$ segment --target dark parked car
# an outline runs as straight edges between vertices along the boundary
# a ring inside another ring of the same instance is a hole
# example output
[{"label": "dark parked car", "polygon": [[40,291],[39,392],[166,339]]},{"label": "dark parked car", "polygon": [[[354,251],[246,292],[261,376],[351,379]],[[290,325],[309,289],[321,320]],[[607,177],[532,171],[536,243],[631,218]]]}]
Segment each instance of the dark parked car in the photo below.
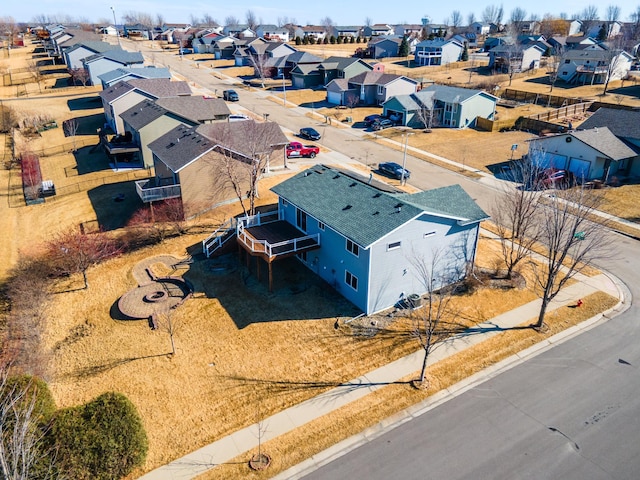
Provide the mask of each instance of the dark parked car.
[{"label": "dark parked car", "polygon": [[394,121],[393,123],[390,119],[382,118],[372,124],[371,128],[374,130],[382,130],[394,126]]},{"label": "dark parked car", "polygon": [[223,92],[223,99],[226,101],[239,101],[238,93],[234,90],[226,90],[224,91]]},{"label": "dark parked car", "polygon": [[561,169],[551,168],[547,168],[540,172],[534,179],[535,185],[538,189],[548,189],[552,188],[559,189],[565,189],[576,185],[576,180],[574,175],[569,171]]},{"label": "dark parked car", "polygon": [[308,127],[304,127],[306,128],[301,128],[299,134],[300,137],[305,139],[317,141],[320,140],[321,136],[315,129]]},{"label": "dark parked car", "polygon": [[378,114],[373,114],[365,117],[364,120],[365,124],[370,127],[371,126],[377,121],[378,121],[384,118],[382,115]]},{"label": "dark parked car", "polygon": [[[394,162],[385,162],[378,165],[378,170],[382,173],[397,179],[400,180],[403,178],[403,170],[402,166]],[[410,178],[410,171],[404,169],[404,178],[405,180]]]}]

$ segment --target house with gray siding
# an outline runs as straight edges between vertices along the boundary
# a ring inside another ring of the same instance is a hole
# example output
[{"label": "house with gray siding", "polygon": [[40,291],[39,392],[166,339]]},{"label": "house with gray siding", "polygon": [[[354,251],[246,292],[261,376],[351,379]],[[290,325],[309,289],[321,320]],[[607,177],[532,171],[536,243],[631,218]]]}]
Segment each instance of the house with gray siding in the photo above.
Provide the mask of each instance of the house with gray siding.
[{"label": "house with gray siding", "polygon": [[88,72],[89,78],[92,85],[101,85],[100,76],[114,69],[125,67],[142,68],[144,65],[144,58],[141,52],[132,52],[116,49],[93,55],[83,59],[82,62],[84,67]]},{"label": "house with gray siding", "polygon": [[418,66],[430,66],[445,65],[450,63],[457,62],[460,58],[464,49],[464,44],[454,40],[446,40],[443,38],[436,38],[432,40],[425,40],[416,44],[414,55],[414,60]]},{"label": "house with gray siding", "polygon": [[[434,258],[441,260],[439,269],[433,273],[439,288],[463,279],[474,263],[480,222],[488,217],[459,185],[409,194],[345,170],[316,165],[273,187],[272,191],[279,196],[277,214],[270,223],[247,219],[241,220],[238,230],[238,243],[251,254],[271,264],[280,255],[297,254],[298,259],[367,315],[390,308],[413,294],[421,295],[426,293],[425,281],[420,272],[420,263],[429,265]],[[287,234],[291,241],[279,244],[282,250],[272,249],[267,240],[260,253],[252,247],[260,237],[277,231]]]},{"label": "house with gray siding", "polygon": [[162,78],[155,78],[153,79],[136,79],[119,82],[99,93],[101,98],[104,110],[106,122],[105,126],[111,128],[115,134],[124,134],[124,125],[120,114],[137,104],[146,99],[154,100],[164,97],[171,97],[192,94],[187,82],[181,81],[172,82],[168,79]]},{"label": "house with gray siding", "polygon": [[361,73],[373,70],[373,66],[361,59],[346,57],[331,56],[318,65],[318,70],[322,76],[322,85],[326,85],[335,78],[348,79],[353,77]]},{"label": "house with gray siding", "polygon": [[636,145],[628,143],[619,138],[606,126],[600,126],[530,140],[528,157],[535,166],[542,169],[549,168],[555,168],[572,172],[577,179],[586,181],[597,180],[608,182],[614,177],[638,176],[640,172],[640,163],[638,159],[640,148]]},{"label": "house with gray siding", "polygon": [[493,119],[498,98],[484,91],[440,85],[431,85],[415,93],[408,95],[400,95],[392,97],[383,104],[383,115],[390,117],[399,118],[400,124],[414,128],[425,128],[425,121],[431,121],[431,127],[465,128],[475,126],[477,117]]},{"label": "house with gray siding", "polygon": [[126,81],[134,79],[151,78],[160,78],[171,79],[171,74],[168,68],[158,68],[154,66],[146,66],[144,67],[132,68],[122,67],[103,74],[99,76],[100,81],[104,89],[120,81]]},{"label": "house with gray siding", "polygon": [[334,79],[327,86],[327,101],[332,104],[339,105],[348,105],[352,104],[365,105],[381,105],[390,98],[397,95],[402,95],[414,93],[416,91],[418,83],[414,80],[404,76],[393,74],[387,74],[382,71],[371,71],[361,73],[348,79]]},{"label": "house with gray siding", "polygon": [[63,55],[65,64],[69,70],[72,70],[80,68],[84,68],[83,65],[82,60],[88,57],[111,50],[118,49],[120,48],[116,45],[112,45],[106,42],[100,41],[85,41],[76,44],[64,51]]}]

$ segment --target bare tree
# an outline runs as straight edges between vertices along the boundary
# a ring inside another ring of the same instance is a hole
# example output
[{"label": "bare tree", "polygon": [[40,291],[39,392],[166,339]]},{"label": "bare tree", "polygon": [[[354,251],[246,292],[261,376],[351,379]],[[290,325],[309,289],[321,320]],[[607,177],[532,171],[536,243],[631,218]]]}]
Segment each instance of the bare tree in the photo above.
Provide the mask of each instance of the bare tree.
[{"label": "bare tree", "polygon": [[606,234],[606,222],[595,223],[590,220],[593,213],[601,204],[603,196],[580,185],[566,190],[556,190],[553,195],[546,197],[541,221],[539,221],[536,235],[543,249],[541,263],[534,263],[535,282],[542,300],[537,322],[533,325],[537,328],[543,327],[545,315],[549,304],[557,295],[567,282],[585,269],[590,263],[608,256],[610,241]]},{"label": "bare tree", "polygon": [[540,33],[548,39],[555,35],[565,36],[568,34],[569,26],[569,22],[558,17],[555,17],[550,14],[545,14],[540,24]]},{"label": "bare tree", "polygon": [[73,145],[73,151],[76,152],[76,136],[79,126],[77,119],[73,119],[65,120],[63,123],[63,128],[65,136],[72,137]]},{"label": "bare tree", "polygon": [[[511,11],[510,20],[510,26],[513,28],[516,35],[522,33],[522,25],[525,20],[527,13],[524,9],[520,7],[516,7]],[[516,39],[514,36],[514,41]]]},{"label": "bare tree", "polygon": [[163,27],[165,24],[165,17],[160,13],[156,13],[156,26],[161,27]]},{"label": "bare tree", "polygon": [[37,84],[40,93],[42,93],[41,83],[43,79],[43,75],[41,70],[36,61],[29,61],[27,64],[27,68],[33,77],[33,79]]},{"label": "bare tree", "polygon": [[463,22],[462,14],[459,10],[455,10],[451,12],[450,22],[450,26],[454,28],[454,33],[456,33],[458,29],[462,26],[462,20]]},{"label": "bare tree", "polygon": [[238,25],[240,24],[240,20],[236,17],[232,15],[230,15],[225,18],[225,25],[229,26],[232,25]]},{"label": "bare tree", "polygon": [[[549,77],[550,87],[550,92],[552,92],[559,75],[559,70],[561,66],[562,57],[564,53],[564,48],[559,44],[553,47],[551,54],[547,61],[547,72]],[[549,102],[551,99],[549,96]]]},{"label": "bare tree", "polygon": [[333,21],[330,17],[326,16],[327,17],[322,18],[320,22],[320,24],[323,28],[325,32],[327,32],[331,31],[334,26],[335,25]]},{"label": "bare tree", "polygon": [[345,102],[346,106],[350,108],[351,112],[353,111],[353,108],[359,104],[360,100],[359,96],[353,93],[350,93],[346,95]]},{"label": "bare tree", "polygon": [[430,129],[437,126],[437,118],[435,114],[435,99],[433,95],[427,97],[421,97],[420,100],[419,109],[415,111],[426,132],[431,130]]},{"label": "bare tree", "polygon": [[620,79],[624,78],[628,70],[624,67],[627,63],[625,59],[626,52],[621,48],[624,42],[623,37],[620,36],[613,39],[607,50],[603,51],[603,62],[606,70],[604,82],[603,95],[607,94],[609,84],[611,80]]},{"label": "bare tree", "polygon": [[25,378],[27,382],[12,381],[8,376],[6,367],[1,369],[0,376],[0,472],[3,479],[10,480],[28,480],[34,478],[54,478],[52,466],[47,464],[51,457],[46,445],[45,437],[49,413],[42,411],[48,407],[38,400],[38,385]]},{"label": "bare tree", "polygon": [[476,22],[476,18],[474,13],[472,12],[468,14],[467,18],[467,22],[469,26]]},{"label": "bare tree", "polygon": [[266,53],[264,54],[250,54],[249,59],[251,63],[254,68],[255,75],[259,76],[261,81],[261,86],[264,90],[265,86],[265,79],[271,76],[270,73],[270,68],[267,64],[269,56]]},{"label": "bare tree", "polygon": [[499,25],[502,23],[504,12],[502,5],[498,6],[494,5],[487,5],[484,9],[481,15],[482,22],[487,24],[492,23]]},{"label": "bare tree", "polygon": [[171,350],[171,355],[176,355],[175,336],[178,331],[179,331],[181,324],[180,320],[174,318],[173,313],[169,308],[164,311],[156,316],[157,328],[163,331],[168,334],[170,338]]},{"label": "bare tree", "polygon": [[502,257],[506,268],[505,277],[509,279],[522,261],[529,257],[530,252],[537,240],[536,236],[539,218],[536,214],[538,207],[537,175],[537,170],[531,161],[519,161],[511,162],[510,169],[505,179],[509,181],[503,184],[501,192],[496,196],[491,212],[491,216],[496,226],[498,236],[500,240]]},{"label": "bare tree", "polygon": [[87,69],[83,68],[77,68],[69,70],[70,74],[73,81],[74,85],[77,85],[79,81],[83,86],[87,86],[90,77]]},{"label": "bare tree", "polygon": [[254,11],[250,9],[246,11],[245,16],[246,23],[250,29],[255,31],[255,30],[258,25],[258,20]]},{"label": "bare tree", "polygon": [[3,37],[4,35],[8,40],[10,48],[7,49],[8,55],[10,55],[11,48],[14,44],[15,38],[19,32],[19,27],[13,17],[9,16],[0,17],[0,31]]},{"label": "bare tree", "polygon": [[87,234],[73,230],[69,230],[56,234],[47,242],[46,246],[48,257],[54,266],[55,273],[62,275],[82,274],[85,289],[89,287],[86,273],[89,268],[99,262],[118,255],[122,250],[121,246],[112,238],[103,233]]},{"label": "bare tree", "polygon": [[501,71],[507,74],[509,79],[509,85],[511,87],[513,76],[517,73],[522,71],[523,53],[522,45],[515,44],[504,46],[500,53],[496,58],[494,65]]},{"label": "bare tree", "polygon": [[202,17],[203,25],[208,27],[217,26],[218,24],[217,20],[214,17],[207,13],[204,13]]},{"label": "bare tree", "polygon": [[430,354],[444,340],[450,336],[451,331],[441,326],[446,316],[456,316],[451,307],[451,300],[455,290],[452,285],[462,277],[462,272],[450,266],[457,264],[452,259],[458,252],[452,252],[455,248],[448,251],[444,249],[436,249],[430,252],[416,251],[412,252],[409,260],[416,276],[425,292],[423,296],[424,305],[413,310],[411,314],[412,324],[412,336],[417,339],[424,353],[420,375],[416,383],[423,387],[429,386],[426,380],[426,370]]},{"label": "bare tree", "polygon": [[582,28],[584,35],[588,34],[588,33],[598,20],[598,8],[594,5],[587,5],[580,14],[580,18],[582,22]]}]

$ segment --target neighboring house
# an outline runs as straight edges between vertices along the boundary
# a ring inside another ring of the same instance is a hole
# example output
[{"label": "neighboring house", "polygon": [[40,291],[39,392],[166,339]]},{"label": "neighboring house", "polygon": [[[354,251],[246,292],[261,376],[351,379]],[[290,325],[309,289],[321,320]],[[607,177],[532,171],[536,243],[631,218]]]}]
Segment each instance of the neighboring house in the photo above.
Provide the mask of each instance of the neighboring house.
[{"label": "neighboring house", "polygon": [[329,33],[337,38],[339,37],[348,38],[357,38],[361,34],[362,27],[358,26],[335,26],[330,28]]},{"label": "neighboring house", "polygon": [[402,125],[414,128],[424,128],[430,119],[432,119],[431,127],[440,127],[463,128],[475,126],[477,116],[493,120],[498,98],[481,90],[476,90],[440,85],[431,85],[411,95],[400,95],[391,98],[383,104],[383,112],[385,116],[398,118]]},{"label": "neighboring house", "polygon": [[238,24],[234,25],[228,25],[223,28],[224,35],[232,36],[239,39],[245,39],[258,37],[257,36],[256,32],[251,29],[248,25]]},{"label": "neighboring house", "polygon": [[[254,161],[255,156],[267,155],[272,158],[274,163],[284,161],[284,148],[288,141],[278,125],[273,122],[258,123],[248,119],[248,121],[202,125],[190,128],[183,125],[179,125],[148,145],[153,155],[155,178],[136,182],[136,190],[142,201],[146,203],[180,197],[186,218],[190,218],[221,203],[236,198],[236,194],[224,175],[224,161],[230,159],[237,162],[250,163]],[[257,137],[263,139],[264,148],[251,149],[251,147],[261,147],[248,140]],[[241,187],[244,191],[250,187],[246,178],[241,178]],[[240,176],[244,170],[239,168],[237,172]]]},{"label": "neighboring house", "polygon": [[529,44],[509,45],[504,44],[493,48],[489,51],[489,63],[487,67],[507,73],[511,72],[515,73],[529,70],[539,68],[542,55],[545,53],[546,49],[541,43],[537,42]]},{"label": "neighboring house", "polygon": [[261,37],[269,41],[290,42],[289,32],[288,29],[274,25],[259,25],[256,29],[256,33],[258,37]]},{"label": "neighboring house", "polygon": [[316,66],[320,64],[323,60],[322,58],[307,52],[301,51],[296,51],[286,57],[286,61],[285,66],[287,75],[288,77],[290,73],[297,65],[311,65]]},{"label": "neighboring house", "polygon": [[83,59],[83,65],[88,73],[91,85],[102,85],[99,76],[118,68],[129,67],[140,68],[144,66],[144,58],[141,52],[130,52],[122,50],[110,50],[103,53],[94,55]]},{"label": "neighboring house", "polygon": [[373,24],[375,25],[366,26],[362,29],[362,33],[364,37],[386,36],[392,36],[395,34],[394,29],[392,26],[385,24]]},{"label": "neighboring house", "polygon": [[158,68],[154,66],[145,66],[134,68],[122,67],[103,74],[99,76],[103,89],[105,89],[121,81],[126,81],[134,79],[153,78],[162,78],[169,79],[171,78],[171,74],[168,68]]},{"label": "neighboring house", "polygon": [[609,81],[619,80],[625,77],[631,69],[634,57],[626,52],[621,50],[613,51],[607,50],[583,49],[585,50],[574,49],[565,52],[562,56],[557,75],[558,79],[562,80],[570,84],[602,84],[606,82],[608,77]]},{"label": "neighboring house", "polygon": [[638,158],[638,148],[634,150],[605,126],[569,132],[530,140],[529,157],[535,166],[542,168],[553,168],[570,170],[578,179],[586,181],[595,180],[607,181],[613,176],[627,176],[633,171],[634,175],[640,172],[639,164],[634,166],[634,160]]},{"label": "neighboring house", "polygon": [[538,34],[540,29],[540,22],[535,20],[529,20],[525,21],[519,22],[519,32],[526,35],[534,34]]},{"label": "neighboring house", "polygon": [[106,126],[110,127],[116,134],[124,134],[124,126],[120,114],[146,99],[155,100],[159,98],[183,95],[191,95],[191,91],[186,81],[179,81],[173,82],[168,79],[160,78],[156,79],[137,79],[119,82],[99,93],[101,98],[104,110],[106,122]]},{"label": "neighboring house", "polygon": [[303,39],[305,36],[309,38],[314,38],[317,40],[324,40],[325,36],[327,36],[327,32],[326,27],[321,26],[307,25],[308,26],[297,27],[294,31],[294,39],[297,37]]},{"label": "neighboring house", "polygon": [[478,35],[486,35],[490,33],[490,25],[487,23],[478,22],[474,22],[469,25],[470,30]]},{"label": "neighboring house", "polygon": [[[268,77],[275,77],[280,75],[285,66],[287,57],[297,52],[295,48],[284,42],[270,41],[272,42],[260,43],[254,42],[246,49],[247,59],[245,65],[254,66],[256,75],[260,75],[259,69],[266,67],[264,70],[272,70],[269,72],[262,72]],[[274,59],[281,59],[281,62],[275,62]]]},{"label": "neighboring house", "polygon": [[392,36],[379,36],[371,39],[367,46],[368,56],[375,59],[391,57],[398,57],[400,44],[402,43],[402,37]]},{"label": "neighboring house", "polygon": [[73,70],[83,68],[82,60],[97,54],[103,53],[110,50],[121,49],[116,45],[112,45],[102,41],[87,41],[78,43],[71,47],[65,50],[63,55],[65,64],[69,70]]},{"label": "neighboring house", "polygon": [[414,54],[414,60],[418,66],[430,66],[445,65],[453,62],[457,62],[460,58],[464,49],[464,44],[454,40],[446,40],[443,38],[437,38],[433,40],[426,40],[419,42],[416,46]]},{"label": "neighboring house", "polygon": [[322,84],[326,86],[332,79],[348,79],[361,73],[373,70],[373,67],[369,64],[361,59],[349,57],[343,57],[333,56],[326,59],[317,66],[318,70],[322,76]]},{"label": "neighboring house", "polygon": [[141,150],[144,168],[149,168],[153,166],[153,159],[148,144],[155,140],[173,128],[180,124],[191,126],[225,120],[229,118],[230,112],[226,104],[222,99],[197,96],[180,96],[160,98],[155,101],[151,100],[145,100],[121,114],[125,132],[131,132],[133,141]]},{"label": "neighboring house", "polygon": [[448,26],[444,24],[432,24],[430,23],[423,26],[422,34],[426,37],[433,36],[442,38],[447,37],[451,34],[450,30]]},{"label": "neighboring house", "polygon": [[124,24],[124,36],[131,38],[141,39],[146,40],[150,40],[152,37],[152,28],[141,24]]},{"label": "neighboring house", "polygon": [[[586,35],[593,38],[601,38],[610,39],[615,37],[621,34],[622,30],[622,23],[618,21],[596,21],[594,25],[586,33]],[[601,32],[604,31],[604,37],[601,37]]]},{"label": "neighboring house", "polygon": [[423,28],[423,24],[400,24],[394,26],[394,34],[401,37],[405,36],[412,37],[419,37],[421,34]]},{"label": "neighboring house", "polygon": [[583,33],[583,25],[582,21],[578,19],[570,20],[568,34],[570,36],[575,36],[579,35]]},{"label": "neighboring house", "polygon": [[103,26],[98,29],[98,33],[105,35],[113,36],[117,36],[118,32],[117,28],[113,25],[109,25],[107,26]]},{"label": "neighboring house", "polygon": [[[439,289],[462,279],[472,268],[475,259],[480,222],[488,217],[459,185],[409,194],[394,189],[387,185],[347,171],[322,165],[316,165],[274,186],[271,190],[279,196],[277,214],[270,223],[263,217],[241,219],[237,228],[238,244],[250,254],[266,261],[271,272],[273,262],[296,253],[300,261],[368,315],[390,308],[413,294],[425,294],[425,281],[417,265],[424,261],[428,267],[435,256],[440,261],[438,270],[433,272]],[[277,249],[272,247],[273,238],[282,239]]]},{"label": "neighboring house", "polygon": [[209,48],[206,53],[213,53],[216,60],[233,58],[234,53],[236,49],[236,45],[237,39],[233,37],[225,35],[215,38],[211,43]]},{"label": "neighboring house", "polygon": [[588,36],[567,36],[565,41],[565,45],[567,50],[583,48],[586,46],[595,45],[598,43],[595,39]]},{"label": "neighboring house", "polygon": [[392,74],[388,74],[378,71],[371,71],[362,73],[348,79],[335,79],[327,85],[327,100],[329,104],[344,105],[381,105],[390,98],[397,95],[405,95],[413,93],[416,91],[418,83],[414,80],[404,76]]},{"label": "neighboring house", "polygon": [[319,63],[314,64],[298,64],[290,70],[290,75],[293,88],[301,89],[314,88],[322,85],[324,76],[322,72],[318,69]]},{"label": "neighboring house", "polygon": [[215,40],[222,36],[218,33],[214,32],[210,32],[203,35],[192,40],[192,47],[195,53],[213,53],[212,45]]}]

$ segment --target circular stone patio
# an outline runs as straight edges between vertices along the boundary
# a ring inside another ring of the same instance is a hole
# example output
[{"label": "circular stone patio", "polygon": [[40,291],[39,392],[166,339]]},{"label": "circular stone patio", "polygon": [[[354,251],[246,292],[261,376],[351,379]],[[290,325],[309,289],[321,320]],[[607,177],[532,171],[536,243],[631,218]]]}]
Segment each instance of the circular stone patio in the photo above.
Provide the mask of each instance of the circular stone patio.
[{"label": "circular stone patio", "polygon": [[121,313],[131,318],[140,319],[148,318],[154,315],[160,314],[178,306],[189,296],[191,290],[186,283],[182,280],[174,278],[163,278],[138,287],[124,294],[118,301],[118,307]]}]

